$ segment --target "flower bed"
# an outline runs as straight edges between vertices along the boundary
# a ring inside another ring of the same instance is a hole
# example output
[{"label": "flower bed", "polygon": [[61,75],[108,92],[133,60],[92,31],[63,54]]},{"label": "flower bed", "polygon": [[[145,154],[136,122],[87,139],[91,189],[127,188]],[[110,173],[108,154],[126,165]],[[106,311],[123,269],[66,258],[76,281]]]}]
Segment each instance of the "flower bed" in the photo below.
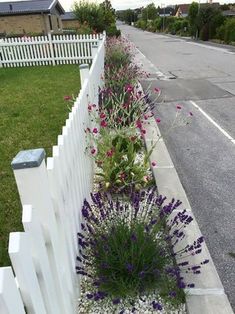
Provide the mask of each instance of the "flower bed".
[{"label": "flower bed", "polygon": [[[78,313],[151,313],[157,311],[165,313],[177,312],[184,313],[185,289],[194,287],[194,282],[184,282],[184,273],[191,273],[196,275],[200,273],[202,265],[208,263],[207,259],[197,265],[190,265],[186,257],[196,254],[200,254],[203,237],[199,237],[192,243],[178,249],[178,245],[185,236],[184,230],[193,220],[185,210],[178,210],[182,202],[173,199],[169,201],[158,193],[150,174],[150,167],[157,167],[157,160],[149,164],[149,158],[158,141],[152,144],[152,149],[147,152],[144,146],[144,139],[146,132],[145,126],[153,115],[153,104],[148,96],[138,89],[138,77],[143,74],[137,66],[132,64],[132,50],[128,42],[123,39],[109,39],[106,48],[105,77],[105,88],[100,91],[100,97],[99,108],[92,104],[87,107],[91,117],[91,127],[86,128],[87,140],[87,151],[95,161],[96,167],[96,185],[97,189],[91,196],[91,200],[85,200],[82,210],[83,223],[78,234],[79,252],[76,269],[78,274],[82,276],[81,287],[81,298]],[[180,125],[186,125],[191,113],[185,118],[180,112],[182,108],[178,105],[176,109],[176,117],[170,129],[175,128],[177,119]],[[160,93],[159,89],[155,88],[156,96]],[[160,118],[156,117],[156,123],[160,123]]]}]

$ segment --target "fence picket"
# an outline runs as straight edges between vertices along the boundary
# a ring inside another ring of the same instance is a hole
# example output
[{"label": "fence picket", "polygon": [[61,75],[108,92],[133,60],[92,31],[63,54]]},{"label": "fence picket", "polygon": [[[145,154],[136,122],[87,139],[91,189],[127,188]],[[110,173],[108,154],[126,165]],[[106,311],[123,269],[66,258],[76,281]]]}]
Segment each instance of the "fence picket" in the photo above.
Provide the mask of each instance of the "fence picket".
[{"label": "fence picket", "polygon": [[20,286],[20,290],[28,313],[42,314],[46,314],[46,310],[44,304],[40,288],[37,279],[36,273],[32,259],[29,253],[30,251],[29,236],[22,232],[14,232],[10,233],[9,246],[8,252],[18,281]]},{"label": "fence picket", "polygon": [[25,314],[24,306],[22,301],[21,296],[17,287],[13,272],[11,267],[2,267],[0,270],[0,313],[3,314]]},{"label": "fence picket", "polygon": [[[12,165],[23,209],[22,220],[25,232],[11,233],[8,250],[16,278],[15,279],[11,268],[0,268],[0,314],[22,314],[26,312],[30,314],[65,314],[76,314],[76,302],[80,293],[80,279],[77,275],[75,267],[77,254],[79,254],[79,247],[76,233],[80,231],[80,223],[82,222],[81,211],[84,199],[89,200],[93,185],[94,168],[92,160],[86,150],[87,143],[84,129],[91,126],[87,105],[91,103],[98,106],[98,89],[102,83],[101,78],[104,60],[104,38],[96,50],[91,67],[82,83],[82,87],[62,131],[62,135],[58,136],[58,146],[53,146],[53,157],[47,158],[47,167],[44,160],[45,154],[44,149],[38,149],[20,152],[13,160]],[[3,52],[3,58],[13,50],[12,62],[4,62],[6,67],[17,65],[27,66],[31,63],[38,65],[52,62],[52,55],[43,53],[49,42],[42,37],[37,37],[30,42],[31,48],[25,38],[13,40],[6,40],[0,50],[11,47]],[[70,48],[67,48],[67,59],[69,63],[73,55],[72,46],[90,45],[90,37],[78,36],[67,36],[65,40],[56,37],[52,39],[53,45],[57,44],[58,52],[69,41]],[[55,63],[66,62],[61,58],[57,59],[55,54]],[[82,62],[78,56],[73,62]],[[23,53],[21,61],[16,58]],[[15,43],[19,44],[14,48]],[[86,59],[90,58],[85,54]]]},{"label": "fence picket", "polygon": [[55,281],[54,281],[51,273],[50,268],[45,241],[43,235],[43,233],[36,210],[33,210],[31,205],[24,205],[23,208],[22,222],[26,233],[30,239],[31,251],[36,271],[38,275],[38,280],[45,303],[46,311],[48,314],[59,313],[63,314],[60,309],[58,301],[57,301],[60,296]]}]

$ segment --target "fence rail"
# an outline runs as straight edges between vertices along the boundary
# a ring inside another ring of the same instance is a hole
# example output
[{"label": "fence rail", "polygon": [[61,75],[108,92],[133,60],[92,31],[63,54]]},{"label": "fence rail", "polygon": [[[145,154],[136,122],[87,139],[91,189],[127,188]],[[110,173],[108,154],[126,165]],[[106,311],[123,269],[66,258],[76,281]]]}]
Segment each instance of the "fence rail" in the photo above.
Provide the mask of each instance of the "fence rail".
[{"label": "fence rail", "polygon": [[92,63],[92,45],[97,44],[100,39],[102,38],[103,34],[89,35],[54,35],[48,34],[48,36],[27,37],[9,38],[0,40],[0,67],[17,67],[32,66],[47,65],[70,64]]},{"label": "fence rail", "polygon": [[92,48],[93,60],[90,70],[88,65],[80,65],[82,88],[67,119],[61,133],[58,137],[57,145],[53,147],[53,155],[45,160],[45,153],[43,149],[38,149],[20,152],[13,160],[12,165],[23,209],[22,220],[24,232],[11,232],[8,250],[13,269],[9,267],[0,267],[0,314],[75,314],[80,290],[79,278],[75,270],[76,257],[78,253],[77,234],[80,230],[81,217],[80,213],[84,198],[89,199],[93,184],[93,165],[90,157],[85,153],[86,141],[84,129],[90,126],[88,107],[90,103],[98,105],[99,86],[103,84],[104,53],[105,35],[102,40],[98,40],[98,46]]}]

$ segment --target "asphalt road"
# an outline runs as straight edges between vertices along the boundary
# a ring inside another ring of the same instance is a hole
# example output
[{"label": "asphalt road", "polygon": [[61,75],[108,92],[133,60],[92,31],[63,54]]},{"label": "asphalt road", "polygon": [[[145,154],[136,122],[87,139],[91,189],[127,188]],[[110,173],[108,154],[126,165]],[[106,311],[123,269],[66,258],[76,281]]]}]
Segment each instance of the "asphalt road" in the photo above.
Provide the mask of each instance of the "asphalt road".
[{"label": "asphalt road", "polygon": [[180,104],[185,114],[192,111],[194,115],[190,125],[176,129],[166,138],[166,144],[170,154],[190,202],[194,214],[202,232],[206,239],[207,245],[232,306],[235,310],[235,53],[234,48],[223,47],[212,44],[197,43],[190,40],[146,32],[126,25],[119,25],[122,31],[137,47],[140,51],[137,56],[138,60],[150,74],[150,78],[142,82],[145,89],[157,87],[161,88],[163,103],[156,106],[156,115],[161,118],[160,128],[162,133],[166,133],[176,112],[176,105]]}]

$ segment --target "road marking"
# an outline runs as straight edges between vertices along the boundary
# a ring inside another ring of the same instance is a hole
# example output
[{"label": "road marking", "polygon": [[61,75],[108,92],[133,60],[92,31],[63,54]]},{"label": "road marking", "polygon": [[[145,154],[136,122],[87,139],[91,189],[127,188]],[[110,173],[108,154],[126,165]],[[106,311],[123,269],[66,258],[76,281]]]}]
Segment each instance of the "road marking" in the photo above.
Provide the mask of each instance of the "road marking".
[{"label": "road marking", "polygon": [[190,103],[202,113],[216,128],[220,130],[220,132],[224,135],[234,144],[235,144],[235,139],[227,132],[217,123],[202,109],[193,101],[191,99]]},{"label": "road marking", "polygon": [[199,295],[197,296],[204,295],[224,295],[225,293],[224,294],[224,289],[222,288],[197,288],[187,289],[186,287],[185,291],[187,294],[192,295]]},{"label": "road marking", "polygon": [[230,51],[225,48],[216,47],[212,46],[209,46],[204,44],[192,42],[186,41],[186,43],[193,45],[199,46],[202,47],[213,50],[221,52],[228,54],[230,54],[234,55],[234,53]]}]

